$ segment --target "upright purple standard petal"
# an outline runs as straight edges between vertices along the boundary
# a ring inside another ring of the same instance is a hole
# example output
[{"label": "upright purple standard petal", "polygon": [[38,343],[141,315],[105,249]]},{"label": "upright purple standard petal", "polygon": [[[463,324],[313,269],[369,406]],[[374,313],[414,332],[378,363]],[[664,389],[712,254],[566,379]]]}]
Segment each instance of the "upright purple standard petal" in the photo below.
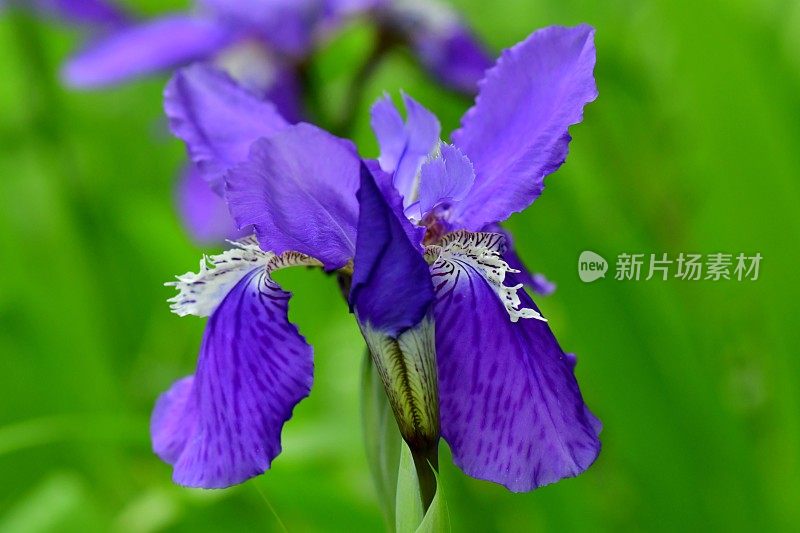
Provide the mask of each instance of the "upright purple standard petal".
[{"label": "upright purple standard petal", "polygon": [[[484,277],[468,262],[438,260],[431,268],[437,297],[434,304],[442,434],[449,444],[456,464],[470,476],[499,483],[516,492],[527,491],[580,473],[591,465],[600,451],[599,423],[585,405],[573,373],[573,365],[561,349],[545,321],[533,319],[509,320],[508,312]],[[536,308],[524,291],[519,291],[522,307]]]},{"label": "upright purple standard petal", "polygon": [[228,30],[213,21],[180,15],[172,15],[135,26],[127,27],[100,41],[94,43],[85,50],[69,60],[63,69],[62,76],[70,86],[82,88],[100,87],[117,83],[141,76],[154,73],[208,57],[230,42],[231,36]]},{"label": "upright purple standard petal", "polygon": [[387,94],[373,105],[371,112],[371,124],[380,146],[381,153],[379,159],[382,170],[393,175],[394,185],[403,197],[406,206],[412,202],[416,177],[423,162],[436,146],[440,133],[440,124],[434,115],[408,95],[402,94],[407,113],[407,120],[404,122],[399,112]]},{"label": "upright purple standard petal", "polygon": [[233,166],[246,160],[250,147],[257,139],[273,135],[289,125],[272,103],[256,96],[240,86],[226,74],[206,64],[195,64],[177,72],[166,86],[164,97],[164,106],[173,134],[185,142],[192,159],[215,190],[221,194],[224,187],[223,175]]},{"label": "upright purple standard petal", "polygon": [[359,159],[353,144],[308,124],[298,124],[287,128],[267,139],[261,139],[253,145],[247,162],[235,167],[226,177],[226,194],[231,212],[239,227],[253,225],[262,248],[279,254],[285,251],[297,251],[319,259],[328,270],[343,267],[355,253],[356,228],[358,220],[358,205],[355,194],[359,185]]},{"label": "upright purple standard petal", "polygon": [[420,323],[428,311],[433,297],[433,289],[427,265],[417,246],[408,239],[406,231],[394,211],[384,198],[369,169],[362,163],[361,168],[361,185],[358,192],[359,207],[358,234],[354,264],[354,270],[350,300],[360,322],[393,337]]},{"label": "upright purple standard petal", "polygon": [[192,238],[199,244],[206,245],[216,245],[227,239],[236,240],[252,233],[252,228],[237,230],[223,197],[213,191],[195,166],[191,166],[184,170],[178,185],[177,196],[178,207],[183,221]]},{"label": "upright purple standard petal", "polygon": [[209,319],[202,342],[196,375],[179,381],[158,400],[150,423],[154,450],[164,461],[174,465],[174,482],[189,487],[220,488],[240,483],[267,470],[281,450],[280,435],[283,425],[291,416],[294,406],[309,393],[313,374],[312,350],[288,319],[288,302],[290,295],[275,284],[262,267],[248,273],[235,285]]},{"label": "upright purple standard petal", "polygon": [[421,168],[419,195],[419,202],[420,214],[424,216],[440,205],[447,207],[453,202],[460,201],[467,195],[473,184],[475,177],[474,170],[470,161],[455,146],[444,144],[441,147],[441,157],[427,161]]},{"label": "upright purple standard petal", "polygon": [[452,140],[472,161],[476,174],[475,184],[469,195],[454,211],[452,220],[458,222],[457,226],[476,231],[490,223],[504,220],[514,212],[523,210],[542,193],[544,177],[558,169],[565,160],[570,139],[568,127],[582,121],[584,105],[596,98],[597,92],[593,74],[595,61],[594,30],[585,24],[573,28],[551,27],[536,32],[523,42],[505,51],[483,81],[474,107],[464,116],[461,129],[453,133]]}]

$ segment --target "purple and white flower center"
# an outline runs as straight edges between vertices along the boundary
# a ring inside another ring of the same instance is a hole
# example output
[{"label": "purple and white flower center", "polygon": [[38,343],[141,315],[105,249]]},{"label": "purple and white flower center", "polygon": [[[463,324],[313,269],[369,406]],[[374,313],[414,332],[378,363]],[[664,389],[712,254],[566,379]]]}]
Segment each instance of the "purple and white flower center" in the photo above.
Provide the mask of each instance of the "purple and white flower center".
[{"label": "purple and white flower center", "polygon": [[501,234],[483,232],[478,233],[460,230],[443,235],[435,244],[426,245],[425,258],[431,266],[431,272],[435,279],[440,277],[445,284],[454,284],[457,280],[451,274],[458,268],[470,269],[482,276],[493,289],[508,313],[511,321],[516,322],[521,318],[532,318],[543,321],[547,321],[538,311],[528,308],[520,308],[521,301],[517,292],[523,288],[523,284],[508,286],[504,284],[506,274],[519,272],[508,265],[502,258],[502,254],[505,250],[505,239]]}]

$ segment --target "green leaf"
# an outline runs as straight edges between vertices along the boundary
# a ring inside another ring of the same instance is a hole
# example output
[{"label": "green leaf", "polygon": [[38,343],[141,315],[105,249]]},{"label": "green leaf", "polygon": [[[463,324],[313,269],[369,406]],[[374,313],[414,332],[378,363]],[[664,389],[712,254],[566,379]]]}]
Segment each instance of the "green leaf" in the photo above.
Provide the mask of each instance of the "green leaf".
[{"label": "green leaf", "polygon": [[423,515],[422,502],[417,474],[411,452],[407,445],[403,442],[401,447],[400,462],[397,483],[396,506],[396,533],[450,533],[449,513],[444,496],[441,481],[438,475],[436,477],[437,483],[435,495],[428,511]]},{"label": "green leaf", "polygon": [[430,507],[424,517],[419,527],[417,528],[416,533],[449,533],[451,530],[449,511],[446,503],[445,496],[440,478],[437,473],[437,489]]},{"label": "green leaf", "polygon": [[387,525],[387,529],[392,530],[395,525],[395,515],[396,493],[398,482],[398,470],[400,462],[401,437],[380,378],[367,351],[364,358],[362,378],[362,417],[368,463]]},{"label": "green leaf", "polygon": [[407,445],[404,441],[401,446],[396,496],[396,533],[414,533],[423,520],[423,512],[418,479],[412,455]]}]

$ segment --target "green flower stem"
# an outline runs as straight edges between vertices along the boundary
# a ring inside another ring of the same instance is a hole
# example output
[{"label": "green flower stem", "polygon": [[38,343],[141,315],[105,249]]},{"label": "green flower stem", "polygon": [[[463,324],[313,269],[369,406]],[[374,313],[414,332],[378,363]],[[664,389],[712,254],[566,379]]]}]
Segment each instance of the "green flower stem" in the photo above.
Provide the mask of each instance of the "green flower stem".
[{"label": "green flower stem", "polygon": [[438,459],[438,443],[427,449],[417,449],[411,448],[412,455],[414,462],[417,474],[423,507],[423,513],[427,512],[435,496],[437,484],[436,474],[439,468]]}]

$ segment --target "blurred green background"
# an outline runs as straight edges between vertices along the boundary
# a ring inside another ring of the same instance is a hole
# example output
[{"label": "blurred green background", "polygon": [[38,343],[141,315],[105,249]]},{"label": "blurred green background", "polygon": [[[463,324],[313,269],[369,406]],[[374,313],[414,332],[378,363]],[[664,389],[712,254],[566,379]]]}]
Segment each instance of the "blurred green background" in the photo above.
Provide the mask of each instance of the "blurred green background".
[{"label": "blurred green background", "polygon": [[[442,475],[455,531],[775,531],[800,529],[800,330],[798,326],[800,218],[800,1],[574,0],[455,1],[479,34],[497,51],[545,25],[587,22],[597,27],[599,97],[576,128],[568,163],[548,180],[545,195],[510,224],[524,259],[560,285],[555,295],[539,301],[566,350],[579,354],[578,377],[587,402],[604,422],[603,453],[585,475],[520,496],[460,474],[443,449]],[[108,91],[77,93],[62,89],[55,76],[60,63],[81,41],[80,31],[28,18],[3,17],[0,25],[0,328],[0,531],[273,531],[380,531],[382,520],[363,451],[358,402],[362,341],[332,281],[314,272],[286,272],[279,280],[295,293],[292,315],[316,350],[315,387],[284,431],[284,451],[267,474],[231,490],[206,492],[181,489],[170,483],[170,470],[149,451],[148,416],[156,396],[175,379],[193,371],[203,320],[171,316],[164,300],[173,293],[161,283],[196,266],[201,250],[186,237],[174,208],[174,179],[183,159],[183,147],[164,132],[160,94],[166,78],[147,80]],[[762,253],[761,277],[757,282],[615,281],[611,277],[586,285],[576,277],[577,256],[589,248],[613,260],[618,253]],[[405,89],[441,116],[446,133],[455,127],[468,102],[438,89],[402,55],[390,57],[369,84],[355,138],[365,155],[377,154],[368,126],[368,105],[384,90]],[[352,27],[315,64],[316,73],[329,84],[325,97],[335,107],[350,74],[367,49],[368,33]],[[183,2],[153,0],[126,3],[144,14],[185,7]]]}]

